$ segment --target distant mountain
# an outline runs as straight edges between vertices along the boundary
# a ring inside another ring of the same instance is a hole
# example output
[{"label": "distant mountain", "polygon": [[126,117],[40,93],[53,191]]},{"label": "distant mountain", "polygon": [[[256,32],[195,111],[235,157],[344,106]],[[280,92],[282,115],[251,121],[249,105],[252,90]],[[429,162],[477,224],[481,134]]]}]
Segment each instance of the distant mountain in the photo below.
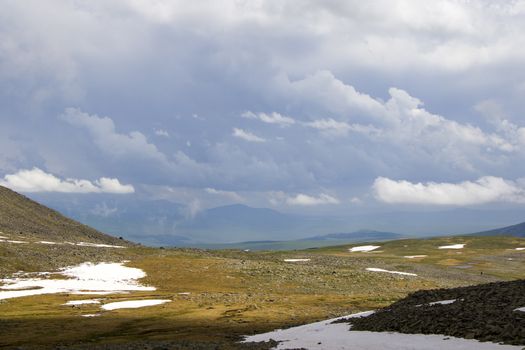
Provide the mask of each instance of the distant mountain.
[{"label": "distant mountain", "polygon": [[361,241],[372,241],[391,240],[403,238],[403,235],[397,233],[377,231],[373,230],[358,230],[358,231],[347,233],[337,233],[322,235],[315,236],[303,239],[301,240],[320,241],[336,240]]},{"label": "distant mountain", "polygon": [[517,224],[497,229],[496,229],[485,231],[474,233],[470,235],[483,236],[508,236],[521,237],[525,237],[525,222]]},{"label": "distant mountain", "polygon": [[61,242],[67,241],[74,242],[86,242],[124,245],[126,242],[98,231],[90,227],[68,218],[57,212],[7,188],[0,186],[0,229],[1,235],[5,235],[22,239],[27,238]]},{"label": "distant mountain", "polygon": [[[285,213],[269,208],[256,208],[241,204],[226,205],[202,210],[196,213],[189,209],[187,205],[166,200],[154,200],[142,198],[138,195],[76,194],[35,193],[30,196],[63,214],[92,227],[115,236],[122,236],[128,239],[150,245],[190,246],[252,241],[291,241],[305,238],[326,241],[338,241],[338,233],[345,233],[340,238],[344,240],[364,240],[375,235],[375,232],[362,232],[361,238],[358,229],[365,227],[382,232],[370,240],[395,239],[399,237],[383,234],[396,232],[419,237],[448,235],[460,232],[478,232],[520,221],[523,217],[523,210],[517,209],[496,210],[461,208],[437,211],[423,210],[418,211],[360,212],[318,215]],[[345,237],[348,231],[351,236]]]}]

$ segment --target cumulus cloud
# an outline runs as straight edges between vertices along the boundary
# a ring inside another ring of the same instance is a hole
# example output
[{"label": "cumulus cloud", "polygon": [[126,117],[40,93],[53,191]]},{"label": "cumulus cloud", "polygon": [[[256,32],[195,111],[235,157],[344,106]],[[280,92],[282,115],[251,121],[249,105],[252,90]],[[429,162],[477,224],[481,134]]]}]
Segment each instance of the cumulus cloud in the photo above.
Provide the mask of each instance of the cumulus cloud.
[{"label": "cumulus cloud", "polygon": [[322,193],[318,196],[313,196],[305,194],[300,193],[296,195],[286,198],[286,202],[288,205],[303,206],[313,206],[331,204],[338,204],[341,202],[337,198],[324,193]]},{"label": "cumulus cloud", "polygon": [[321,119],[310,122],[305,123],[306,126],[326,132],[336,135],[346,135],[351,128],[349,124],[345,122],[340,122],[330,118],[328,119]]},{"label": "cumulus cloud", "polygon": [[205,191],[210,194],[216,195],[223,196],[232,200],[240,202],[245,200],[244,199],[244,198],[237,193],[233,191],[229,191],[219,190],[212,188],[205,188]]},{"label": "cumulus cloud", "polygon": [[60,118],[73,126],[84,128],[89,132],[93,139],[93,141],[101,151],[116,157],[139,157],[151,159],[164,163],[168,163],[166,156],[156,148],[155,144],[149,143],[145,135],[137,131],[133,131],[127,134],[118,133],[112,119],[108,117],[101,117],[83,112],[77,108],[67,108]]},{"label": "cumulus cloud", "polygon": [[383,202],[391,204],[416,204],[460,206],[467,205],[476,205],[494,202],[512,202],[525,203],[525,187],[522,181],[510,181],[499,177],[486,176],[474,181],[466,181],[458,183],[438,183],[434,182],[422,183],[414,183],[403,180],[394,180],[384,177],[380,177],[375,180],[373,186],[373,190],[377,199]]},{"label": "cumulus cloud", "polygon": [[256,119],[269,124],[275,124],[284,127],[289,126],[295,124],[295,120],[290,117],[281,115],[280,113],[274,112],[268,114],[264,113],[255,113],[248,111],[240,115],[244,118],[251,119]]},{"label": "cumulus cloud", "polygon": [[93,181],[69,178],[61,179],[52,174],[47,173],[36,167],[32,169],[20,170],[13,174],[8,174],[0,181],[0,185],[10,188],[16,191],[25,192],[51,192],[74,193],[105,193],[122,194],[135,193],[134,186],[127,184],[121,184],[119,180],[115,178],[111,178],[101,177],[100,179]]},{"label": "cumulus cloud", "polygon": [[254,142],[259,143],[264,142],[267,140],[254,134],[248,131],[238,128],[233,128],[233,132],[232,135],[236,137],[244,140],[250,142]]}]

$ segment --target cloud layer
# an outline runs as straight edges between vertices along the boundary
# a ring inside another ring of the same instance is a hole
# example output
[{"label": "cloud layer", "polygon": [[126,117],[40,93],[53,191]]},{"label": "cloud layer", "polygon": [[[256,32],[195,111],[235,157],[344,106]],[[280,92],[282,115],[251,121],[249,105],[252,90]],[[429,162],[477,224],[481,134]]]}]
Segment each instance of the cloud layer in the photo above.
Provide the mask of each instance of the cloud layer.
[{"label": "cloud layer", "polygon": [[[520,205],[520,181],[499,180],[522,178],[525,159],[525,125],[523,119],[525,84],[525,1],[498,3],[481,0],[465,2],[450,0],[409,2],[404,0],[352,1],[188,1],[94,0],[89,2],[28,0],[4,2],[0,17],[0,122],[0,177],[36,167],[47,174],[67,174],[75,179],[90,178],[100,181],[57,180],[60,188],[103,190],[102,178],[106,173],[134,184],[138,190],[151,189],[142,196],[162,196],[197,208],[240,200],[234,194],[241,194],[246,204],[302,211],[326,208],[343,214],[353,209],[383,208],[392,204],[431,202],[464,205],[510,203]],[[450,186],[461,189],[459,198],[445,193]],[[352,198],[359,198],[360,204],[352,206]],[[396,181],[388,179],[411,179],[408,183]],[[477,199],[471,192],[480,191]]]},{"label": "cloud layer", "polygon": [[0,180],[0,185],[10,188],[16,191],[29,193],[34,192],[50,192],[73,193],[101,193],[124,194],[134,193],[136,189],[131,185],[121,184],[119,180],[115,178],[109,178],[103,177],[92,182],[88,180],[67,178],[68,179],[61,179],[38,168],[34,168],[30,170],[20,170],[13,174],[9,174],[4,176],[3,180]]},{"label": "cloud layer", "polygon": [[525,183],[522,181],[518,183],[500,178],[487,176],[474,181],[466,181],[458,183],[437,183],[433,182],[423,183],[413,183],[408,181],[402,180],[397,181],[382,177],[377,178],[374,183],[373,187],[376,197],[381,201],[391,204],[415,204],[438,205],[460,206],[469,205],[478,205],[496,202],[512,202],[525,203]]}]

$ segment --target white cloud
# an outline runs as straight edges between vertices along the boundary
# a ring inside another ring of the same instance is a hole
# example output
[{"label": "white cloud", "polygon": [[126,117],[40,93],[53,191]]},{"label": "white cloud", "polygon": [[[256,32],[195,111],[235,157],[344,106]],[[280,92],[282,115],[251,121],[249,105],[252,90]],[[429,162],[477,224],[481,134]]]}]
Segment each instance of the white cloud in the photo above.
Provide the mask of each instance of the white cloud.
[{"label": "white cloud", "polygon": [[246,141],[253,142],[259,142],[257,143],[265,142],[266,140],[250,132],[238,128],[234,128],[233,131],[232,135],[236,137],[240,138]]},{"label": "white cloud", "polygon": [[486,176],[474,181],[466,181],[458,183],[438,183],[434,182],[422,183],[414,183],[403,180],[398,181],[383,177],[376,178],[372,188],[377,199],[383,202],[393,204],[399,203],[407,204],[449,205],[453,206],[474,205],[484,204],[494,202],[516,202],[521,203],[525,202],[525,188],[520,181],[514,182],[498,177]]},{"label": "white cloud", "polygon": [[155,129],[155,135],[164,137],[168,137],[170,136],[168,132],[168,131],[161,129]]},{"label": "white cloud", "polygon": [[340,202],[338,199],[332,196],[322,193],[318,196],[312,196],[305,194],[300,193],[294,196],[286,198],[286,203],[290,205],[305,206],[312,206],[330,204],[339,204]]},{"label": "white cloud", "polygon": [[13,174],[9,174],[4,176],[3,180],[0,180],[0,185],[10,188],[16,191],[25,192],[51,192],[74,193],[106,193],[121,194],[134,193],[134,186],[121,184],[119,180],[115,178],[109,178],[103,177],[93,182],[88,180],[67,178],[68,179],[61,179],[36,167],[30,170],[20,170]]},{"label": "white cloud", "polygon": [[327,119],[321,119],[310,122],[305,123],[306,126],[336,135],[345,135],[351,130],[351,126],[345,122],[339,122],[331,118]]},{"label": "white cloud", "polygon": [[205,191],[210,194],[222,196],[226,197],[232,200],[240,202],[245,200],[244,199],[244,198],[237,193],[233,191],[229,191],[219,190],[212,188],[205,188]]},{"label": "white cloud", "polygon": [[276,124],[283,127],[289,126],[295,124],[295,120],[290,117],[281,115],[280,113],[274,112],[269,114],[263,113],[255,113],[248,111],[240,115],[244,118],[251,119],[256,119],[269,124]]},{"label": "white cloud", "polygon": [[116,157],[140,157],[147,158],[166,163],[168,163],[166,156],[161,152],[157,148],[154,144],[149,143],[146,137],[141,133],[137,131],[133,131],[128,134],[122,134],[117,132],[113,120],[107,117],[101,117],[83,112],[79,109],[75,108],[67,108],[60,118],[65,121],[74,126],[81,127],[87,129],[99,149],[106,153]]}]

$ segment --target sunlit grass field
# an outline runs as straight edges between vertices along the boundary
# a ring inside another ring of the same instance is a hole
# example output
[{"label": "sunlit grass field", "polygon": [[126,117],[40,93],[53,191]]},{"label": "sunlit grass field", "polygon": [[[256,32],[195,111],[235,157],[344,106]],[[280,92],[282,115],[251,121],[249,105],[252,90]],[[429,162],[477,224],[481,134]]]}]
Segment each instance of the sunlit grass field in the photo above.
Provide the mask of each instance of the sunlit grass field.
[{"label": "sunlit grass field", "polygon": [[[124,343],[145,341],[184,340],[223,344],[226,349],[242,336],[386,306],[415,290],[470,285],[494,281],[525,278],[525,251],[517,251],[516,247],[525,247],[525,239],[506,237],[476,237],[468,236],[369,243],[380,247],[370,252],[349,252],[348,248],[368,243],[292,251],[273,251],[249,252],[229,250],[208,251],[187,249],[158,249],[142,247],[133,247],[98,256],[93,260],[114,261],[129,260],[127,266],[143,269],[148,275],[140,282],[157,287],[156,291],[97,296],[103,303],[134,299],[171,299],[170,303],[145,308],[100,311],[100,305],[90,304],[73,307],[61,305],[70,300],[90,299],[95,296],[55,294],[0,300],[0,347],[10,348],[20,346],[40,348],[44,346],[110,343]],[[10,271],[3,270],[4,276],[21,268],[38,272],[39,260],[33,257],[31,262],[11,264]],[[366,271],[370,267],[418,274],[410,276]],[[12,253],[4,245],[0,250],[3,261],[11,259]],[[464,249],[438,249],[439,245],[465,244]],[[38,254],[46,255],[46,250],[58,248],[38,246]],[[303,258],[310,261],[288,263],[284,259]],[[71,252],[72,261],[63,260],[72,264],[81,259]],[[80,315],[100,313],[99,317],[86,318]],[[82,259],[89,257],[89,248],[84,248]],[[406,256],[427,255],[421,258],[406,258]],[[17,249],[32,249],[28,245]]]}]

